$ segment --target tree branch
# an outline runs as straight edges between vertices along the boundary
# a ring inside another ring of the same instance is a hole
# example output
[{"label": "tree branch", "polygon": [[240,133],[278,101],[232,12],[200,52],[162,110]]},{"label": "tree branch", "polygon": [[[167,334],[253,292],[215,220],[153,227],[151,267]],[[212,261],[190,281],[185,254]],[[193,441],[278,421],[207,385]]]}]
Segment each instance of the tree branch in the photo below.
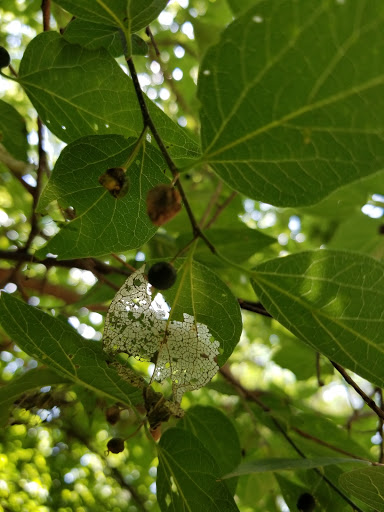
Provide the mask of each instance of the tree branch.
[{"label": "tree branch", "polygon": [[[251,392],[242,386],[236,379],[231,372],[228,366],[224,365],[220,370],[221,375],[236,389],[239,395],[255,403],[265,412],[270,414],[270,418],[276,428],[296,452],[302,459],[308,459],[305,455],[292,439],[281,424],[273,417],[271,409],[262,402],[256,394],[256,396]],[[364,512],[360,508],[345,495],[342,491],[317,468],[312,469],[345,501],[353,508],[355,512]]]},{"label": "tree branch", "polygon": [[379,418],[384,419],[384,410],[377,406],[374,400],[367,395],[357,384],[348,374],[343,367],[336,363],[331,361],[332,364],[339,373],[341,374],[348,384],[350,384],[361,397],[364,401],[375,413]]},{"label": "tree branch", "polygon": [[141,89],[135,67],[132,59],[130,57],[127,61],[128,67],[131,75],[135,90],[142,114],[144,125],[149,127],[167,164],[176,182],[175,184],[178,189],[192,226],[193,234],[199,237],[204,241],[214,255],[216,251],[214,247],[201,230],[195,218],[186,196],[183,188],[179,179],[177,179],[179,175],[178,169],[167,150],[164,143],[155,126],[149,113],[145,100],[144,95]]}]

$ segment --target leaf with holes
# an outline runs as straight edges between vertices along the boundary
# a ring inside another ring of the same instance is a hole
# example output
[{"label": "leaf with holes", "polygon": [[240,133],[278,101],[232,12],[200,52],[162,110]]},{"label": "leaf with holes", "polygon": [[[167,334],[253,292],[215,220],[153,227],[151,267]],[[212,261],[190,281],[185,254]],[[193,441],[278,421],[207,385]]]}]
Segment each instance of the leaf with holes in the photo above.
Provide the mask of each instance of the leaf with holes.
[{"label": "leaf with holes", "polygon": [[273,2],[260,1],[226,29],[217,45],[209,49],[200,67],[198,93],[201,104],[201,132],[204,162],[209,162],[220,177],[232,187],[253,198],[279,206],[312,205],[340,186],[376,172],[384,166],[384,147],[382,134],[384,129],[384,69],[383,54],[384,3],[380,0],[366,2],[306,1],[277,0]]},{"label": "leaf with holes", "polygon": [[384,265],[371,258],[360,254],[337,251],[320,250],[304,252],[268,261],[256,267],[252,276],[254,289],[260,300],[273,317],[298,337],[326,356],[380,386],[384,385],[383,369],[384,365],[384,316],[384,295],[383,291],[384,273]]},{"label": "leaf with holes", "polygon": [[157,492],[159,505],[162,512],[178,512],[185,510],[192,512],[234,512],[239,510],[236,505],[225,483],[219,480],[220,476],[220,470],[215,460],[199,439],[190,432],[182,429],[173,428],[166,431],[162,437],[158,446],[158,453],[159,463],[157,477]]},{"label": "leaf with holes", "polygon": [[50,367],[61,376],[113,400],[129,405],[142,401],[142,393],[119,376],[117,372],[106,363],[106,358],[100,343],[84,339],[66,322],[42,312],[36,308],[28,305],[3,292],[0,299],[0,315],[2,327],[5,331],[20,348],[35,359]]},{"label": "leaf with holes", "polygon": [[[141,133],[143,126],[142,116],[131,79],[123,71],[111,55],[103,48],[96,50],[87,50],[77,45],[72,45],[56,32],[46,32],[35,37],[28,46],[21,61],[19,73],[19,81],[46,125],[56,136],[68,143],[86,135],[99,134],[117,134],[136,137]],[[199,149],[197,145],[182,128],[169,119],[155,104],[148,100],[147,104],[154,122],[164,142],[169,148],[169,152],[179,164],[189,163],[199,155]]]},{"label": "leaf with holes", "polygon": [[[186,260],[180,269],[177,281],[173,287],[175,295],[169,302],[171,307],[170,313],[166,304],[156,297],[152,298],[152,291],[144,275],[144,265],[129,277],[114,298],[109,309],[105,326],[103,344],[106,351],[111,354],[122,352],[141,360],[156,362],[152,378],[161,382],[169,377],[172,382],[174,402],[179,403],[184,392],[201,388],[210,381],[219,369],[218,363],[223,364],[237,343],[241,332],[241,319],[238,304],[226,286],[212,273],[207,269],[202,270],[202,266]],[[209,308],[205,300],[205,291],[211,291]],[[223,306],[229,319],[225,321],[222,315]],[[197,280],[203,276],[202,284]]]},{"label": "leaf with holes", "polygon": [[116,200],[97,180],[107,169],[123,165],[134,151],[136,140],[116,135],[96,135],[82,138],[68,145],[62,152],[57,162],[51,178],[40,199],[39,209],[43,210],[51,201],[57,200],[62,207],[73,206],[77,217],[64,225],[57,235],[38,251],[37,256],[44,257],[49,252],[58,255],[60,259],[94,256],[98,256],[139,247],[154,235],[156,231],[146,213],[146,193],[159,183],[169,182],[163,173],[164,163],[159,152],[149,142],[144,142],[138,153],[134,158],[126,173],[130,183],[129,191],[125,197]]}]

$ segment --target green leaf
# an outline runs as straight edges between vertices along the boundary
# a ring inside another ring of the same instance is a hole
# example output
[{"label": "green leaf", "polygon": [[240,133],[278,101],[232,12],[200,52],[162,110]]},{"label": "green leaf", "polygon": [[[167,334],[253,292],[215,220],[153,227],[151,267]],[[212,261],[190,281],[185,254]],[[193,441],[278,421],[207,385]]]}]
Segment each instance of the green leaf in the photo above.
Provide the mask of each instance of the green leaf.
[{"label": "green leaf", "polygon": [[140,402],[142,393],[118,376],[115,370],[107,365],[106,358],[100,343],[84,339],[68,324],[18,300],[6,293],[2,293],[0,300],[0,315],[2,327],[19,347],[32,357],[50,367],[60,375],[74,382],[114,400],[129,405]]},{"label": "green leaf", "polygon": [[379,113],[384,109],[384,64],[379,52],[383,45],[384,5],[380,0],[373,0],[363,4],[356,2],[317,1],[297,2],[278,0],[274,2],[261,1],[226,29],[219,44],[208,51],[200,68],[198,94],[201,104],[201,131],[204,162],[208,162],[226,183],[250,197],[280,206],[312,205],[340,186],[376,172],[384,165],[384,147],[382,142],[383,118]]},{"label": "green leaf", "polygon": [[259,0],[241,0],[241,3],[237,0],[227,0],[229,6],[232,12],[235,16],[237,16],[257,3],[261,1]]},{"label": "green leaf", "polygon": [[177,428],[173,428],[166,431],[162,437],[158,446],[158,455],[159,461],[157,481],[157,490],[158,502],[162,512],[179,512],[183,510],[190,512],[224,512],[239,511],[225,483],[218,480],[220,476],[220,470],[214,459],[197,437],[185,430]]},{"label": "green leaf", "polygon": [[57,373],[48,368],[38,368],[26,372],[18,378],[15,378],[8,383],[0,387],[0,426],[4,426],[8,419],[9,413],[9,409],[18,398],[24,394],[35,390],[45,386],[66,383],[69,381]]},{"label": "green leaf", "polygon": [[359,469],[344,473],[339,478],[339,482],[345,490],[362,501],[363,502],[372,507],[378,512],[384,512],[384,467],[368,467],[370,468]]},{"label": "green leaf", "polygon": [[83,0],[79,2],[76,0],[55,0],[57,4],[78,17],[95,23],[119,26],[121,27],[129,25],[130,31],[135,32],[145,27],[158,16],[165,7],[169,0],[142,0],[138,1],[122,0]]},{"label": "green leaf", "polygon": [[139,247],[154,235],[157,229],[150,221],[146,211],[146,193],[159,183],[168,181],[164,174],[164,163],[160,154],[150,143],[145,142],[127,171],[127,176],[130,181],[130,188],[126,196],[117,200],[98,182],[98,178],[109,168],[118,167],[124,164],[133,150],[136,140],[116,135],[101,135],[81,138],[67,146],[60,155],[51,178],[42,195],[39,205],[40,211],[56,198],[63,207],[72,206],[76,213],[76,218],[63,226],[56,236],[37,252],[37,257],[44,257],[49,252],[58,255],[60,259],[94,256],[98,256]]},{"label": "green leaf", "polygon": [[[230,229],[222,228],[214,228],[204,231],[204,234],[220,253],[224,254],[228,259],[240,262],[247,260],[256,253],[261,251],[268,246],[277,242],[276,238],[266,235],[258,230],[249,228],[244,225],[239,223],[238,227]],[[200,260],[209,262],[218,265],[217,257],[212,255],[205,243],[201,242],[195,252],[195,257]],[[178,239],[178,246],[183,247],[188,243],[191,238],[189,234],[183,234]]]},{"label": "green leaf", "polygon": [[326,356],[380,386],[384,385],[383,369],[384,361],[383,319],[384,297],[382,287],[384,267],[374,259],[355,253],[321,250],[300,253],[268,261],[256,267],[252,277],[254,288],[260,300],[273,317],[298,337]]},{"label": "green leaf", "polygon": [[356,251],[367,254],[379,260],[384,259],[384,237],[380,230],[383,223],[383,218],[376,219],[368,217],[360,212],[350,217],[340,224],[331,240],[327,245],[328,248]]},{"label": "green leaf", "polygon": [[162,292],[167,301],[171,306],[171,319],[182,321],[184,312],[195,317],[196,321],[207,326],[213,337],[220,342],[220,354],[218,358],[218,363],[221,367],[231,354],[239,341],[242,329],[242,322],[240,308],[238,302],[224,282],[212,271],[200,263],[186,259],[176,259],[175,266],[178,271],[177,281],[171,288]]},{"label": "green leaf", "polygon": [[[72,45],[55,32],[45,32],[33,39],[26,49],[20,65],[19,80],[45,124],[56,136],[68,143],[86,135],[101,134],[120,134],[126,137],[139,135],[143,127],[142,116],[131,79],[125,74],[115,60],[105,49],[87,50],[77,45]],[[198,156],[198,148],[196,144],[181,127],[172,122],[156,105],[148,100],[148,107],[154,122],[170,153],[179,164],[189,162]]]},{"label": "green leaf", "polygon": [[[78,44],[86,49],[93,50],[101,48],[106,48],[113,57],[119,57],[125,53],[125,39],[120,29],[113,26],[102,25],[98,23],[94,23],[79,19],[75,19],[69,23],[64,32],[63,36],[70,44]],[[148,47],[144,40],[135,34],[131,35],[132,53],[139,55],[146,55],[148,51]]]},{"label": "green leaf", "polygon": [[14,158],[24,161],[27,161],[27,150],[28,148],[27,133],[24,119],[22,117],[14,107],[0,99],[0,142]]},{"label": "green leaf", "polygon": [[[197,405],[189,409],[182,420],[178,422],[177,426],[189,431],[198,438],[213,457],[217,463],[220,470],[220,475],[228,473],[234,469],[240,462],[241,458],[241,450],[239,438],[236,430],[232,423],[223,412],[213,407],[201,406]],[[234,493],[236,488],[237,478],[227,482],[228,488]]]},{"label": "green leaf", "polygon": [[226,479],[247,474],[273,471],[298,470],[306,470],[326,466],[328,465],[352,463],[369,464],[369,462],[350,458],[324,457],[319,457],[311,459],[283,458],[276,458],[257,460],[241,464],[236,470],[224,476],[223,479]]}]

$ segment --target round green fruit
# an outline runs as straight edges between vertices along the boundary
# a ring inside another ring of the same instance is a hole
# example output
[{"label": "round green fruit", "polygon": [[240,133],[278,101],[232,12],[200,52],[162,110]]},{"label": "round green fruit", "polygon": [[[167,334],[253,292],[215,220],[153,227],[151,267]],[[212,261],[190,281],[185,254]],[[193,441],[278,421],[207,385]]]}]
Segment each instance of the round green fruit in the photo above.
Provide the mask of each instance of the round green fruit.
[{"label": "round green fruit", "polygon": [[177,273],[174,267],[170,263],[166,262],[158,262],[153,265],[150,269],[148,273],[148,280],[151,285],[156,288],[160,290],[164,290],[169,288],[175,284],[177,276]]}]

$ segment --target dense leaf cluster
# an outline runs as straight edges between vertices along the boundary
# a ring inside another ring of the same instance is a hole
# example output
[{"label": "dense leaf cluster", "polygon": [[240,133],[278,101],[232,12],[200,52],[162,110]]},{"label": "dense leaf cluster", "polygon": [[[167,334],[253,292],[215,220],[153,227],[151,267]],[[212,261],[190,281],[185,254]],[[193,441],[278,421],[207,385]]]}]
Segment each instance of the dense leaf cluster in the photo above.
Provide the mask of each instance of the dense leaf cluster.
[{"label": "dense leaf cluster", "polygon": [[384,348],[384,229],[384,68],[383,55],[384,4],[379,0],[243,0],[85,0],[3,1],[0,7],[0,307],[0,426],[0,509],[6,511],[120,511],[203,512],[308,510],[349,511],[384,511]]}]

